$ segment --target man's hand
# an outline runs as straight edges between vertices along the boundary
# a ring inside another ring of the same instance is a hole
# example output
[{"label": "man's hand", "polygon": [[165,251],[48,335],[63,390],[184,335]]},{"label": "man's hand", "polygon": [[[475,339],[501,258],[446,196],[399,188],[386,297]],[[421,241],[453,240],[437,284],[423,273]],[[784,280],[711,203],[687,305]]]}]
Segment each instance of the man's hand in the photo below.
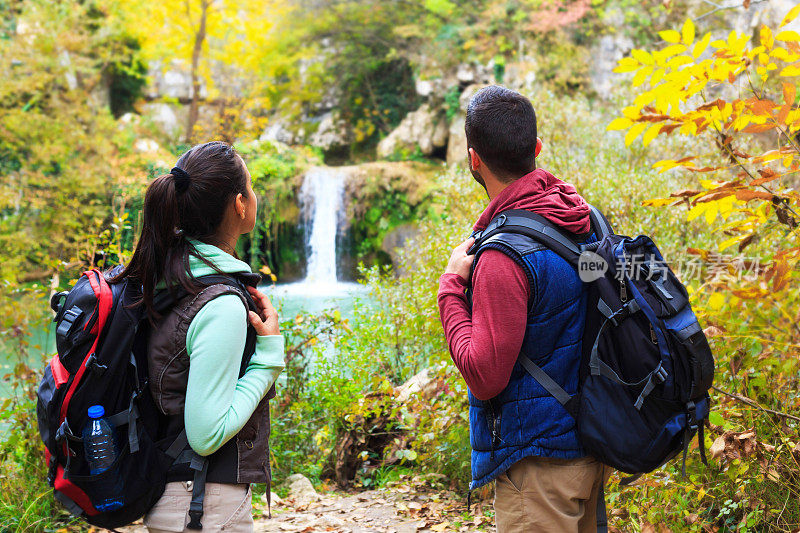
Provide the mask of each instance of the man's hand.
[{"label": "man's hand", "polygon": [[248,286],[247,289],[250,293],[260,313],[249,311],[248,316],[250,322],[254,327],[259,336],[272,335],[280,335],[278,315],[267,296],[255,288]]},{"label": "man's hand", "polygon": [[467,255],[467,251],[475,241],[474,237],[470,237],[454,249],[444,273],[451,273],[459,275],[462,279],[466,281],[469,279],[470,271],[474,259],[474,255]]}]

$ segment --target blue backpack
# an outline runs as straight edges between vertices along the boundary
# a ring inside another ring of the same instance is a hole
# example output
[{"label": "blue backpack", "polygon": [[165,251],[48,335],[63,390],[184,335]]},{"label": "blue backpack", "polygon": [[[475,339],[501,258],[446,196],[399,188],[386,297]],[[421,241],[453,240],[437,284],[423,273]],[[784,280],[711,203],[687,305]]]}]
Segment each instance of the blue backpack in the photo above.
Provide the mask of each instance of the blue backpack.
[{"label": "blue backpack", "polygon": [[714,360],[705,335],[691,308],[686,290],[668,266],[653,241],[644,234],[634,238],[614,234],[609,223],[599,211],[590,206],[593,233],[598,240],[587,245],[543,217],[525,210],[509,210],[500,214],[481,232],[474,234],[476,241],[470,253],[484,241],[499,233],[513,233],[525,235],[546,246],[574,266],[589,290],[578,394],[571,396],[529,358],[520,355],[520,363],[575,418],[578,435],[585,451],[603,463],[632,476],[623,480],[626,484],[664,464],[682,451],[684,470],[687,449],[693,437],[698,434],[702,462],[706,462],[703,439],[703,425],[709,414],[709,394],[714,372]]}]

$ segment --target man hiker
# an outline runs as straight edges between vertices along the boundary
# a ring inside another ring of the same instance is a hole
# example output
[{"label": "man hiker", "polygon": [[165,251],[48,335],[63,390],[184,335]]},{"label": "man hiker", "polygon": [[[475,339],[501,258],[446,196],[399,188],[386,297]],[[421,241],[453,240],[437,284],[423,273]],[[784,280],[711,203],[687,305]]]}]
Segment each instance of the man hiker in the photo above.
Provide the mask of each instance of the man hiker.
[{"label": "man hiker", "polygon": [[[471,490],[496,479],[495,508],[498,533],[563,532],[597,532],[597,501],[609,469],[585,453],[578,441],[574,419],[518,362],[519,357],[529,357],[570,394],[576,393],[587,295],[575,269],[553,251],[506,233],[505,238],[491,239],[481,245],[472,273],[474,255],[468,255],[472,237],[455,248],[440,282],[438,297],[441,319],[452,358],[468,385],[472,475]],[[541,215],[564,230],[584,239],[591,238],[590,208],[574,187],[535,165],[542,146],[531,101],[516,92],[500,86],[489,86],[479,91],[469,102],[465,125],[469,166],[474,179],[486,189],[490,202],[473,227],[478,232],[503,211],[520,208]]]}]

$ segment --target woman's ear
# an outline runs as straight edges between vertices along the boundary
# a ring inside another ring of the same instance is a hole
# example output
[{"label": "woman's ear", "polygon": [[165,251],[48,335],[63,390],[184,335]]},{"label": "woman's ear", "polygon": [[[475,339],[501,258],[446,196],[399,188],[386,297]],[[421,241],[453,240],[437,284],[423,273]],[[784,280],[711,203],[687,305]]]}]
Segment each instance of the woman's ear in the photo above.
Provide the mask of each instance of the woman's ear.
[{"label": "woman's ear", "polygon": [[243,196],[240,192],[235,199],[234,206],[237,216],[244,220],[246,216],[246,207]]},{"label": "woman's ear", "polygon": [[535,149],[535,153],[534,157],[538,157],[542,149],[543,144],[541,138],[537,137],[536,145]]}]

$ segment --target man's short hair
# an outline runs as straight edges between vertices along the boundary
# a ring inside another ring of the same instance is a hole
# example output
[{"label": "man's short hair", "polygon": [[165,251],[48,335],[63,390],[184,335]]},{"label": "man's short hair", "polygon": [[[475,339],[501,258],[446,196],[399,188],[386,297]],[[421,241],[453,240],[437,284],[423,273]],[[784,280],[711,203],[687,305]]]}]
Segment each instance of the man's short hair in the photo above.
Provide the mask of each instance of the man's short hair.
[{"label": "man's short hair", "polygon": [[470,100],[467,111],[465,129],[468,147],[473,148],[490,169],[502,179],[511,180],[521,177],[534,169],[535,151],[537,140],[537,125],[535,111],[530,101],[520,93],[498,85],[492,85],[479,90]]}]

